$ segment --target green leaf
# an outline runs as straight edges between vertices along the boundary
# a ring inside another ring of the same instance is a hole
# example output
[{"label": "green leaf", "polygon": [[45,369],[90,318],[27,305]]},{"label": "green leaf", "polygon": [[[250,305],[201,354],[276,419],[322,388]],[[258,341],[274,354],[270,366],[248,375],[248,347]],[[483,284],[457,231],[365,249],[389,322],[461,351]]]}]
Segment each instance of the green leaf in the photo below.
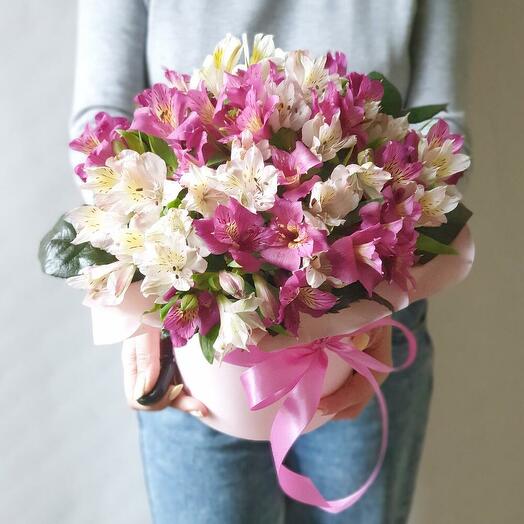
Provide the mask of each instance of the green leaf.
[{"label": "green leaf", "polygon": [[402,116],[402,98],[400,93],[396,87],[381,73],[374,71],[367,75],[372,79],[381,81],[384,89],[384,93],[381,102],[382,111],[394,117]]},{"label": "green leaf", "polygon": [[176,170],[178,166],[178,160],[173,150],[169,145],[169,144],[160,138],[154,136],[148,135],[143,135],[146,136],[149,143],[150,151],[154,153],[161,157],[165,161],[166,165],[172,169],[172,170]]},{"label": "green leaf", "polygon": [[294,150],[296,142],[297,137],[296,132],[291,129],[287,128],[281,128],[270,138],[269,143],[277,148],[290,152],[290,151]]},{"label": "green leaf", "polygon": [[[460,203],[455,209],[446,215],[447,221],[448,222],[438,227],[423,227],[417,228],[417,232],[437,241],[442,244],[450,245],[458,235],[473,214],[464,204]],[[425,264],[434,258],[438,254],[430,253],[422,253],[418,263]]]},{"label": "green leaf", "polygon": [[101,249],[93,247],[90,243],[84,243],[77,245],[71,243],[76,236],[76,232],[73,226],[62,216],[48,233],[42,239],[39,246],[38,256],[43,273],[60,278],[67,278],[78,275],[83,268],[94,265],[102,265],[111,263],[117,260],[114,256]]},{"label": "green leaf", "polygon": [[457,252],[452,246],[444,244],[432,238],[421,233],[419,233],[416,244],[417,250],[428,253],[437,254],[457,254]]},{"label": "green leaf", "polygon": [[442,111],[446,111],[447,108],[447,104],[435,104],[431,105],[421,106],[410,108],[403,110],[403,115],[408,114],[408,123],[418,123],[426,121],[430,119]]},{"label": "green leaf", "polygon": [[145,144],[142,138],[142,134],[138,131],[122,130],[117,130],[117,131],[127,144],[129,148],[141,154],[146,152]]},{"label": "green leaf", "polygon": [[214,351],[213,345],[218,335],[220,324],[218,323],[205,335],[199,334],[199,338],[201,349],[205,359],[211,364],[213,363],[215,350]]}]

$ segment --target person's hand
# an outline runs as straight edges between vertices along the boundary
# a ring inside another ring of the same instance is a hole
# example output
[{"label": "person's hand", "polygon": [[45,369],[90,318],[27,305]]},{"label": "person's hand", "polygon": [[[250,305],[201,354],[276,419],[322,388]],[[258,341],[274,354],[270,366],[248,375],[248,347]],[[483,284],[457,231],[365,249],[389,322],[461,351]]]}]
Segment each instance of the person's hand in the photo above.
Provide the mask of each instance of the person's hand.
[{"label": "person's hand", "polygon": [[[372,387],[364,377],[357,373],[352,373],[346,382],[338,389],[334,393],[322,398],[319,404],[319,409],[322,414],[325,415],[336,413],[334,419],[351,419],[359,416],[373,396],[374,394]],[[374,329],[370,333],[370,337],[364,344],[366,353],[383,363],[388,365],[392,365],[392,359],[391,326],[385,326]],[[373,372],[373,374],[379,384],[383,383],[389,374]]]},{"label": "person's hand", "polygon": [[125,395],[129,406],[133,409],[155,411],[171,407],[179,409],[200,417],[209,414],[206,406],[196,399],[184,393],[182,384],[170,385],[164,397],[156,403],[150,406],[142,406],[136,400],[151,390],[157,381],[160,371],[160,353],[159,332],[155,329],[145,329],[143,334],[124,341],[122,348],[122,359]]}]

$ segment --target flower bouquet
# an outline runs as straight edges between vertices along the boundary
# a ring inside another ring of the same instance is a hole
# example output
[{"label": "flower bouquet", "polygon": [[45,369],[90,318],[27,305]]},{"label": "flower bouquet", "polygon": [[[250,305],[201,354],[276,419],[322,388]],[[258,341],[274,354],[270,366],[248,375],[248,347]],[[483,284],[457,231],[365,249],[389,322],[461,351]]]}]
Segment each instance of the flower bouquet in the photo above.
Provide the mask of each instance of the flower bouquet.
[{"label": "flower bouquet", "polygon": [[[380,73],[348,72],[345,54],[338,52],[315,58],[308,51],[285,52],[275,47],[271,36],[256,35],[251,50],[246,40],[227,35],[191,76],[167,70],[165,80],[138,94],[132,121],[101,112],[70,146],[86,156],[75,169],[92,201],[65,214],[42,241],[39,254],[44,271],[88,292],[85,303],[92,308],[95,343],[109,343],[137,335],[146,325],[169,337],[186,387],[211,409],[206,424],[245,438],[270,439],[282,487],[291,496],[333,512],[355,502],[355,496],[337,504],[319,498],[282,464],[285,454],[302,431],[313,429],[330,418],[314,414],[320,396],[338,387],[354,369],[368,378],[378,393],[385,421],[385,407],[371,371],[386,368],[365,353],[367,331],[376,325],[394,324],[388,315],[465,277],[471,264],[474,250],[465,225],[470,216],[455,185],[471,161],[461,150],[464,138],[452,133],[444,120],[434,118],[446,105],[405,108],[399,91]],[[410,342],[412,360],[414,355],[413,336],[403,328]]]}]

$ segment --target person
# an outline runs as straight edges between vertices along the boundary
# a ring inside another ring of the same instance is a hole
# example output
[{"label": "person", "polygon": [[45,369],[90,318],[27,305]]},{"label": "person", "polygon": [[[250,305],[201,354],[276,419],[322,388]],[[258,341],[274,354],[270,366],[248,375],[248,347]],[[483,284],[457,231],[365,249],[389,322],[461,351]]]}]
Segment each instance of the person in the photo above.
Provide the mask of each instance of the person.
[{"label": "person", "polygon": [[[186,0],[79,0],[76,72],[71,135],[76,136],[98,111],[131,117],[134,95],[151,84],[163,81],[165,66],[180,72],[192,72],[226,33],[273,34],[277,45],[284,49],[309,48],[315,56],[332,49],[346,52],[349,69],[362,72],[381,71],[400,89],[408,107],[439,102],[449,103],[446,118],[458,132],[464,132],[464,115],[461,110],[458,89],[461,24],[459,4],[452,0],[397,0],[389,2],[378,0],[333,0],[327,3],[313,0],[192,1]],[[390,431],[388,451],[380,476],[360,502],[336,516],[286,498],[279,488],[268,443],[242,440],[216,432],[200,422],[197,416],[206,416],[207,407],[174,386],[158,404],[146,409],[134,400],[153,387],[159,372],[158,356],[146,345],[124,344],[123,355],[125,389],[130,405],[138,410],[142,458],[154,524],[254,524],[301,523],[401,524],[407,522],[423,443],[432,388],[433,347],[426,325],[427,302],[419,301],[393,316],[415,332],[419,348],[417,360],[407,371],[391,375],[382,386],[390,410]],[[355,374],[341,389],[321,401],[323,412],[336,413],[336,420],[300,438],[285,462],[294,470],[311,476],[326,498],[343,497],[365,480],[376,458],[381,428],[376,402],[362,378]],[[381,360],[399,362],[405,357],[406,345],[399,332],[382,329],[374,332],[368,352]]]}]

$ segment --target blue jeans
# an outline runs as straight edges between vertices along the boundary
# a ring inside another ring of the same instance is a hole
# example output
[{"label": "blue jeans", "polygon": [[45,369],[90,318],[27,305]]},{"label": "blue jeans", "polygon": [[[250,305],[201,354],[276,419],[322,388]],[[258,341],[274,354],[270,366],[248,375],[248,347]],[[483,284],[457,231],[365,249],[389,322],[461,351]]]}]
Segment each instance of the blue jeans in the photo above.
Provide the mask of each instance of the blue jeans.
[{"label": "blue jeans", "polygon": [[[381,524],[401,524],[407,521],[425,432],[432,387],[432,345],[425,324],[427,302],[420,301],[393,316],[414,330],[418,343],[418,359],[408,370],[390,375],[382,387],[390,412],[390,433],[387,455],[380,475],[368,492],[356,505],[336,515],[288,499],[279,488],[268,443],[242,440],[215,431],[188,414],[172,409],[156,412],[139,412],[139,422],[144,470],[154,524],[320,524],[324,523]],[[325,497],[334,498],[345,496],[358,487],[368,476],[376,460],[381,430],[376,402],[372,401],[356,420],[333,421],[308,434],[301,436],[286,459],[287,466],[311,477]],[[400,333],[393,330],[394,361],[397,365],[405,358],[406,348]]]}]

